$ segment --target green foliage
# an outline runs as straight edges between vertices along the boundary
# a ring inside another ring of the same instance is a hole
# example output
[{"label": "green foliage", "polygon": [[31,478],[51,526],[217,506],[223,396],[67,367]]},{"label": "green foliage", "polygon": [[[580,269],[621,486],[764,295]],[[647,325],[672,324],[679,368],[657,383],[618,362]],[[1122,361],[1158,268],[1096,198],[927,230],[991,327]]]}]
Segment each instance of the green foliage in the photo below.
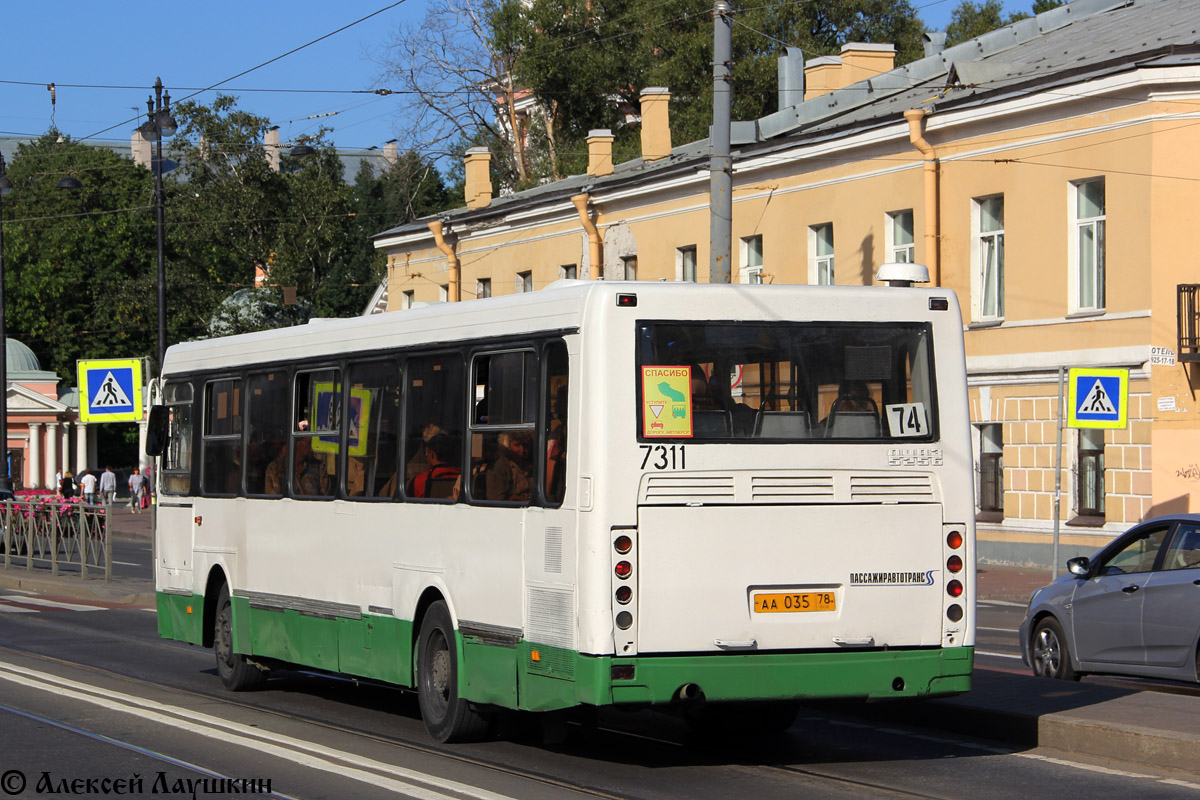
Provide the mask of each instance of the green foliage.
[{"label": "green foliage", "polygon": [[[7,171],[15,190],[4,199],[5,293],[7,334],[31,346],[45,369],[54,371],[73,386],[76,360],[82,358],[141,356],[153,352],[156,311],[155,228],[153,214],[153,183],[149,172],[108,150],[78,143],[52,130],[35,141],[20,146]],[[55,185],[69,173],[83,182],[81,190],[59,190]]]},{"label": "green foliage", "polygon": [[[1001,0],[984,0],[978,3],[968,0],[964,0],[952,11],[951,20],[946,29],[947,38],[946,42],[947,46],[952,46],[1029,17],[1030,13],[1020,12],[1012,12],[1005,17]],[[1039,14],[1063,5],[1064,0],[1035,0],[1031,9],[1033,14]]]},{"label": "green foliage", "polygon": [[[365,167],[349,185],[343,177],[341,160],[322,132],[309,141],[318,154],[303,161],[284,156],[281,171],[273,170],[262,146],[268,120],[237,108],[235,99],[221,96],[210,107],[182,102],[174,108],[179,133],[164,143],[165,154],[180,166],[164,175],[168,343],[301,322],[311,315],[346,316],[360,314],[384,273],[384,257],[373,248],[373,234],[450,205],[443,183],[429,161],[407,152],[378,176]],[[108,149],[73,141],[53,131],[19,148],[6,170],[15,190],[3,200],[7,333],[31,346],[46,369],[55,371],[67,386],[74,384],[76,359],[153,356],[157,343],[157,232],[153,173]],[[83,190],[63,191],[55,186],[68,173],[82,181]],[[269,287],[254,289],[256,266],[269,270]],[[283,287],[295,288],[296,303],[284,303]]]},{"label": "green foliage", "polygon": [[[530,88],[551,120],[557,175],[581,171],[579,164],[586,162],[584,139],[589,128],[610,128],[619,134],[627,114],[639,110],[639,92],[650,85],[670,88],[672,141],[677,144],[707,138],[712,115],[712,4],[706,0],[572,0],[535,0],[526,7],[520,0],[508,1],[527,10],[517,23],[507,16],[505,24],[518,29],[522,45],[515,69],[517,85]],[[809,55],[835,54],[849,41],[896,44],[898,65],[922,56],[922,26],[909,0],[825,0],[819,3],[753,5],[733,16],[733,119],[755,119],[777,110],[777,59],[785,45],[802,47]],[[515,35],[506,27],[505,40]],[[613,148],[618,157],[625,148]]]}]

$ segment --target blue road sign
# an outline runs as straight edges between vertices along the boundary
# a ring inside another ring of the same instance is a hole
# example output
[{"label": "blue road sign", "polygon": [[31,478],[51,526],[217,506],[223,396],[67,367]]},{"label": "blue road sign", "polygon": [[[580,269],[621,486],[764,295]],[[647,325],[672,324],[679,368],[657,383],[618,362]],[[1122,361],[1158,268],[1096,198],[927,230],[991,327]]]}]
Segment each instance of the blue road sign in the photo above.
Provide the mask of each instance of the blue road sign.
[{"label": "blue road sign", "polygon": [[1079,368],[1069,370],[1069,390],[1067,411],[1068,425],[1075,428],[1123,428],[1127,426],[1128,404],[1128,370]]},{"label": "blue road sign", "polygon": [[83,422],[98,422],[137,421],[143,417],[140,359],[109,360],[79,361],[77,366],[80,397],[80,417]]}]

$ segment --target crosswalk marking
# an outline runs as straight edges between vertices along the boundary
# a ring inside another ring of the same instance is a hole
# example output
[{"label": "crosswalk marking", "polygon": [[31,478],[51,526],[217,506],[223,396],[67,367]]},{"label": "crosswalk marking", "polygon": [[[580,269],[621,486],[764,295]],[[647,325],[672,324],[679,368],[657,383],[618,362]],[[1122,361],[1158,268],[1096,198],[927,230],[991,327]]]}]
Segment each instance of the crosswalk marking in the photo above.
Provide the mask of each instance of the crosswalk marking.
[{"label": "crosswalk marking", "polygon": [[58,601],[37,597],[0,595],[0,613],[24,613],[44,611],[91,611],[106,610],[103,606],[88,605]]}]

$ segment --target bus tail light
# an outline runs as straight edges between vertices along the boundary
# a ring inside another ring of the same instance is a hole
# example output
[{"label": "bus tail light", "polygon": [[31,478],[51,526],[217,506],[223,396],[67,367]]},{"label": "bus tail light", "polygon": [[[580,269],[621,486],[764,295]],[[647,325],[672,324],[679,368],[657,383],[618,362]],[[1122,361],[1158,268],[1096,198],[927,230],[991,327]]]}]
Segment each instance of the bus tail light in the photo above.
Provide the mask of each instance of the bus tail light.
[{"label": "bus tail light", "polygon": [[963,560],[957,555],[951,555],[947,560],[947,570],[951,573],[960,573],[963,567]]},{"label": "bus tail light", "polygon": [[957,580],[951,580],[947,585],[947,592],[951,597],[958,598],[963,594],[964,588],[961,582]]},{"label": "bus tail light", "polygon": [[614,654],[619,657],[637,655],[637,601],[638,581],[636,574],[638,531],[628,528],[611,530],[610,564],[612,568],[610,590]]},{"label": "bus tail light", "polygon": [[615,597],[620,604],[624,605],[629,603],[632,597],[632,589],[627,585],[623,585],[618,587],[615,593]]},{"label": "bus tail light", "polygon": [[614,548],[617,553],[624,555],[629,553],[632,548],[632,539],[626,535],[619,535],[614,541]]},{"label": "bus tail light", "polygon": [[964,541],[962,533],[957,530],[951,530],[947,536],[947,544],[952,550],[956,550],[962,547]]},{"label": "bus tail light", "polygon": [[632,566],[629,561],[624,561],[624,560],[617,563],[614,569],[614,571],[617,577],[623,580],[628,579],[632,573]]}]

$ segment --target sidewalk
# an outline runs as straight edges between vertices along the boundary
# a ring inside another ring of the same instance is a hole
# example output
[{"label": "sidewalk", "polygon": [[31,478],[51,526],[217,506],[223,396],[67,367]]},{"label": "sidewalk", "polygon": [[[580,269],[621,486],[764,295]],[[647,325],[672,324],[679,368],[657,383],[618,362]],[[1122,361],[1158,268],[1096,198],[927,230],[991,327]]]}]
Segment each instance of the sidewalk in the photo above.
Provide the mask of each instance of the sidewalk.
[{"label": "sidewalk", "polygon": [[1006,565],[980,564],[977,567],[977,599],[983,601],[999,601],[1026,605],[1033,591],[1050,583],[1052,579],[1049,569],[1019,567]]}]

